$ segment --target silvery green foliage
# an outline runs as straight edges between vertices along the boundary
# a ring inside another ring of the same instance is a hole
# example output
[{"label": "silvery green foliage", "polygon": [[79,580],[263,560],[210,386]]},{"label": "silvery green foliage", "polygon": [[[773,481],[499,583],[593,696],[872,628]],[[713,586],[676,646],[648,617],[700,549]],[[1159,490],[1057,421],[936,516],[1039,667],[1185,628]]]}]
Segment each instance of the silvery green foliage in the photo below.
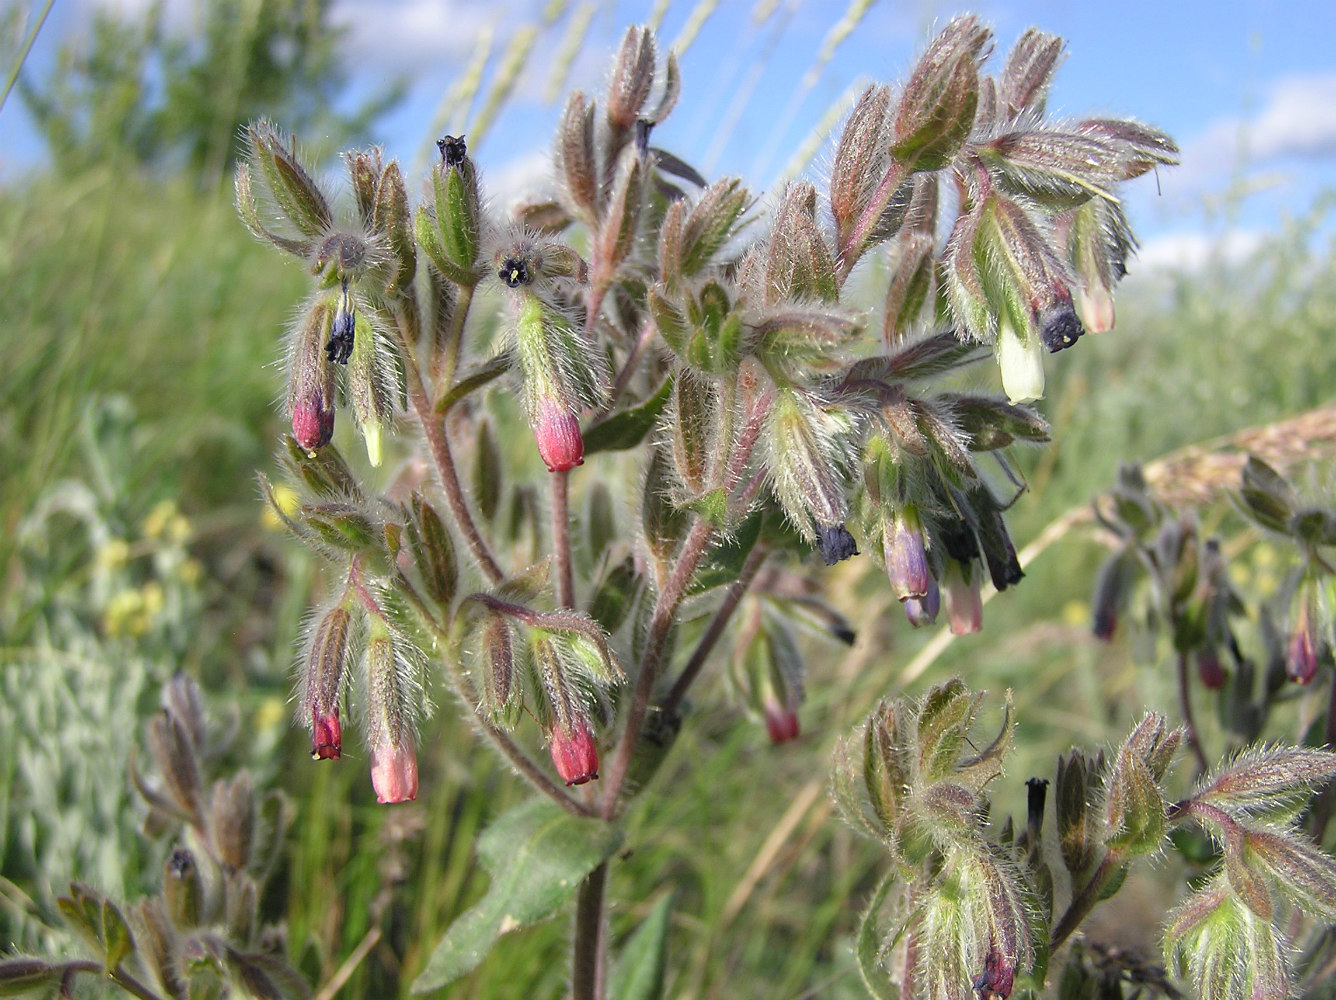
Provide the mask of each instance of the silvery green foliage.
[{"label": "silvery green foliage", "polygon": [[[1046,983],[1060,983],[1061,996],[1086,996],[1104,977],[1080,948],[1066,954],[1061,970],[1049,965],[1092,909],[1118,892],[1134,859],[1164,852],[1176,832],[1204,830],[1220,850],[1214,872],[1169,916],[1162,942],[1168,971],[1204,995],[1235,1000],[1289,997],[1298,978],[1292,967],[1293,931],[1318,930],[1336,914],[1336,860],[1314,843],[1298,821],[1306,805],[1336,774],[1336,753],[1326,749],[1272,745],[1244,750],[1201,779],[1188,797],[1171,802],[1166,791],[1184,731],[1149,713],[1118,748],[1093,755],[1075,751],[1059,761],[1054,784],[1054,821],[1045,826],[1047,780],[1031,779],[1024,827],[1002,817],[983,789],[1003,769],[1013,730],[1008,697],[999,734],[990,740],[974,728],[983,699],[955,679],[916,699],[879,704],[859,731],[837,744],[833,782],[834,795],[850,825],[886,846],[891,867],[864,917],[857,950],[864,981],[876,997],[961,999],[1008,997],[1014,988],[1043,992]],[[1175,996],[1164,976],[1131,961],[1122,980]],[[1320,933],[1312,934],[1316,956],[1331,952]],[[1330,977],[1316,970],[1314,984]]]}]

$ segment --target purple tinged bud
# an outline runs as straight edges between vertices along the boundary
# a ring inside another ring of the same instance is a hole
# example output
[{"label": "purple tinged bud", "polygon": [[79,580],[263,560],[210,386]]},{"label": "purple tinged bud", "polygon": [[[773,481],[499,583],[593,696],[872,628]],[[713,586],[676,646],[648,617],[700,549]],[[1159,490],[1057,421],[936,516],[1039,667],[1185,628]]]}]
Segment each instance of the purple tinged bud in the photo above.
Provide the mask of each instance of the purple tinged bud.
[{"label": "purple tinged bud", "polygon": [[856,542],[843,525],[823,525],[818,527],[817,542],[819,552],[825,564],[830,566],[858,554]]},{"label": "purple tinged bud", "polygon": [[1290,681],[1301,685],[1307,685],[1313,680],[1317,670],[1317,646],[1312,611],[1306,598],[1300,598],[1298,618],[1286,651],[1286,672]]},{"label": "purple tinged bud", "polygon": [[908,598],[903,601],[903,607],[910,625],[915,628],[920,628],[935,623],[938,614],[941,606],[941,592],[936,582],[930,578],[925,595],[921,598]]},{"label": "purple tinged bud", "polygon": [[763,715],[768,735],[772,743],[777,745],[794,740],[800,735],[800,724],[796,707],[782,703],[774,697],[767,699],[763,707]]},{"label": "purple tinged bud", "polygon": [[977,573],[972,573],[967,581],[963,567],[954,560],[948,564],[942,587],[942,600],[946,611],[951,632],[956,635],[970,634],[980,631],[982,623],[982,608],[981,591]]},{"label": "purple tinged bud", "polygon": [[416,800],[418,789],[418,772],[415,748],[410,740],[400,743],[389,743],[372,748],[372,760],[371,775],[378,802],[384,804]]},{"label": "purple tinged bud", "polygon": [[549,751],[554,765],[560,777],[568,786],[579,785],[598,778],[599,757],[593,736],[587,724],[582,720],[575,720],[569,735],[561,726],[554,726],[549,736]]},{"label": "purple tinged bud", "polygon": [[886,568],[893,592],[902,603],[910,599],[921,599],[927,595],[931,581],[922,534],[917,513],[913,508],[904,508],[896,513],[885,527],[884,544]]},{"label": "purple tinged bud", "polygon": [[1210,643],[1197,650],[1196,656],[1199,679],[1204,687],[1211,690],[1218,690],[1224,687],[1227,677],[1216,647]]},{"label": "purple tinged bud", "polygon": [[985,960],[984,971],[973,979],[972,987],[979,995],[980,1000],[1008,1000],[1014,987],[1015,965],[1014,960],[1009,960],[995,945],[990,948]]},{"label": "purple tinged bud", "polygon": [[335,423],[336,373],[323,348],[330,322],[329,303],[319,302],[309,308],[293,334],[289,354],[289,388],[287,402],[294,438],[306,453],[313,453],[328,444],[332,437]]},{"label": "purple tinged bud", "polygon": [[341,755],[341,732],[338,707],[322,715],[319,709],[312,709],[312,758],[316,760],[329,759],[339,759]]}]

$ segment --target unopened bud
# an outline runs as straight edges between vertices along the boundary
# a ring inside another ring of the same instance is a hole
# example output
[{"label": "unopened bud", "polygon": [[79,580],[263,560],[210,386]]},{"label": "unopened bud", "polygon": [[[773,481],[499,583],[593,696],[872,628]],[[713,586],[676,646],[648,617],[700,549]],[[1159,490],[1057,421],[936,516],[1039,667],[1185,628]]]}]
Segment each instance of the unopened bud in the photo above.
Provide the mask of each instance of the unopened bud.
[{"label": "unopened bud", "polygon": [[188,929],[199,925],[203,914],[203,884],[201,875],[191,852],[187,849],[178,847],[171,852],[165,865],[163,883],[163,895],[172,924],[179,929]]},{"label": "unopened bud", "polygon": [[982,605],[979,575],[973,566],[966,566],[954,560],[949,560],[942,587],[942,598],[951,632],[957,635],[971,634],[980,631],[982,623]]},{"label": "unopened bud", "polygon": [[1299,608],[1293,632],[1286,649],[1286,674],[1290,681],[1302,685],[1308,685],[1317,673],[1317,639],[1315,633],[1314,615],[1311,606],[1311,601],[1307,595],[1301,594],[1298,602]]},{"label": "unopened bud", "polygon": [[985,959],[984,971],[975,977],[972,982],[972,987],[979,995],[979,1000],[1007,1000],[1012,993],[1015,973],[1015,961],[1006,957],[995,945],[991,946]]},{"label": "unopened bud", "polygon": [[317,301],[310,306],[290,336],[288,352],[288,389],[287,408],[291,417],[293,437],[306,452],[312,453],[327,445],[332,438],[335,423],[336,371],[323,349],[331,327],[331,308],[327,302]]},{"label": "unopened bud", "polygon": [[577,415],[566,410],[559,401],[551,397],[544,397],[540,402],[534,426],[534,432],[539,452],[550,472],[567,471],[584,463],[584,444]]},{"label": "unopened bud", "polygon": [[763,707],[763,715],[768,735],[772,743],[777,745],[796,739],[800,734],[800,723],[796,708],[779,702],[777,699],[771,698],[766,701]]},{"label": "unopened bud", "polygon": [[384,804],[416,800],[418,789],[418,771],[415,749],[410,739],[400,743],[390,743],[372,747],[372,760],[371,775],[378,802]]},{"label": "unopened bud", "polygon": [[979,97],[979,60],[992,34],[971,15],[956,18],[931,41],[906,84],[894,120],[892,153],[896,158],[921,170],[935,170],[946,166],[956,154],[972,127]]},{"label": "unopened bud", "polygon": [[1082,325],[1087,332],[1094,334],[1108,332],[1114,328],[1116,316],[1113,296],[1110,290],[1098,283],[1081,285],[1078,289],[1076,304]]},{"label": "unopened bud", "polygon": [[1225,686],[1227,677],[1217,649],[1213,644],[1208,643],[1197,650],[1196,655],[1198,676],[1203,686],[1212,690],[1217,690]]},{"label": "unopened bud", "polygon": [[629,130],[635,123],[650,94],[655,78],[656,49],[653,32],[646,27],[630,27],[624,37],[614,66],[612,79],[609,89],[607,115],[609,124],[618,129]]},{"label": "unopened bud", "polygon": [[588,724],[581,720],[576,720],[568,734],[560,725],[554,726],[549,736],[549,751],[554,765],[561,779],[569,786],[582,784],[598,778],[599,759],[596,745]]}]

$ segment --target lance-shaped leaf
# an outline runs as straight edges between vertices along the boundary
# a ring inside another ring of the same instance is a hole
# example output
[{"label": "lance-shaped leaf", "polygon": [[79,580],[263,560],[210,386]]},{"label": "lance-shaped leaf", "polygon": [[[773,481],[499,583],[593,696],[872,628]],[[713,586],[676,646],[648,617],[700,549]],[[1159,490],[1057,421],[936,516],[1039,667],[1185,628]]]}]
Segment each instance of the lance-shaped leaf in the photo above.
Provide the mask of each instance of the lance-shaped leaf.
[{"label": "lance-shaped leaf", "polygon": [[1286,1000],[1291,994],[1287,967],[1280,940],[1270,922],[1258,918],[1218,881],[1191,897],[1171,915],[1164,937],[1164,962],[1172,973],[1192,983],[1196,995],[1214,1000]]},{"label": "lance-shaped leaf", "polygon": [[1329,750],[1309,747],[1261,746],[1245,749],[1202,781],[1193,800],[1214,804],[1229,811],[1268,818],[1280,818],[1292,814],[1304,805],[1315,791],[1336,777],[1336,754]]},{"label": "lance-shaped leaf", "polygon": [[1247,830],[1243,837],[1244,856],[1254,869],[1264,873],[1283,894],[1300,909],[1329,923],[1336,920],[1336,860],[1297,831]]},{"label": "lance-shaped leaf", "polygon": [[546,799],[534,799],[499,817],[481,836],[476,845],[482,865],[493,878],[486,897],[455,921],[432,953],[422,974],[411,985],[415,994],[429,993],[455,981],[478,965],[501,935],[551,917],[573,898],[583,878],[615,852],[622,842],[622,831],[610,823],[573,816]]},{"label": "lance-shaped leaf", "polygon": [[671,893],[662,897],[623,947],[609,980],[608,996],[624,1000],[662,1000],[666,975],[667,941],[673,898]]},{"label": "lance-shaped leaf", "polygon": [[654,428],[672,393],[673,380],[669,378],[647,399],[638,406],[619,411],[592,425],[584,431],[584,446],[586,455],[601,451],[622,451],[637,447]]},{"label": "lance-shaped leaf", "polygon": [[1020,36],[1008,56],[1001,78],[998,98],[1006,107],[1008,117],[1013,119],[1027,108],[1042,114],[1052,77],[1064,54],[1064,41],[1059,37],[1030,27]]}]

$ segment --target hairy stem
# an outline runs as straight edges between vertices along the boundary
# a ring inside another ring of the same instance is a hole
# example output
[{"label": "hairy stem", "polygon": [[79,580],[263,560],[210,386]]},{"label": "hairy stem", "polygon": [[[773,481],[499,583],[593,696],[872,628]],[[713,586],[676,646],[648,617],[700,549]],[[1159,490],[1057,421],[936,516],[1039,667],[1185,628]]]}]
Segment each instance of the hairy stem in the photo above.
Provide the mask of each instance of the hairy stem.
[{"label": "hairy stem", "polygon": [[453,383],[457,371],[463,332],[475,289],[474,285],[459,285],[458,294],[451,316],[450,323],[437,368],[439,375],[438,387],[442,390],[448,390]]},{"label": "hairy stem", "polygon": [[569,521],[569,470],[563,470],[551,473],[551,516],[552,546],[556,563],[557,588],[559,605],[566,608],[575,608],[575,599]]},{"label": "hairy stem", "polygon": [[748,555],[736,580],[730,585],[712,619],[668,695],[661,701],[660,706],[665,713],[670,713],[678,707],[722,636],[733,614],[758,573],[768,553],[763,545],[757,544]]},{"label": "hairy stem", "polygon": [[459,481],[444,422],[435,412],[433,403],[422,380],[415,356],[401,323],[395,327],[399,336],[400,353],[403,359],[409,400],[421,426],[435,465],[445,498],[457,528],[464,538],[479,567],[492,584],[500,583],[506,576],[495,560],[486,542],[482,537],[470,512]]},{"label": "hairy stem", "polygon": [[571,978],[573,1000],[603,1000],[605,989],[606,948],[604,920],[604,904],[608,863],[604,862],[594,869],[582,883],[577,896]]},{"label": "hairy stem", "polygon": [[85,972],[105,976],[122,989],[143,1000],[163,1000],[158,994],[124,970],[120,964],[113,969],[104,971],[102,963],[84,960],[61,963],[54,967],[67,973]]},{"label": "hairy stem", "polygon": [[[1312,811],[1311,836],[1316,843],[1321,844],[1334,809],[1336,809],[1336,780],[1332,780],[1319,794]],[[1336,747],[1336,678],[1333,678],[1330,687],[1324,731],[1324,740],[1327,747]]]},{"label": "hairy stem", "polygon": [[1099,901],[1104,890],[1127,861],[1119,851],[1112,850],[1107,853],[1094,873],[1082,889],[1072,900],[1067,909],[1053,929],[1050,942],[1050,953],[1055,953],[1071,935]]},{"label": "hairy stem", "polygon": [[1188,660],[1186,652],[1178,651],[1176,667],[1179,703],[1188,743],[1196,762],[1198,775],[1206,774],[1209,768],[1196,727],[1190,700],[1190,681]]}]

